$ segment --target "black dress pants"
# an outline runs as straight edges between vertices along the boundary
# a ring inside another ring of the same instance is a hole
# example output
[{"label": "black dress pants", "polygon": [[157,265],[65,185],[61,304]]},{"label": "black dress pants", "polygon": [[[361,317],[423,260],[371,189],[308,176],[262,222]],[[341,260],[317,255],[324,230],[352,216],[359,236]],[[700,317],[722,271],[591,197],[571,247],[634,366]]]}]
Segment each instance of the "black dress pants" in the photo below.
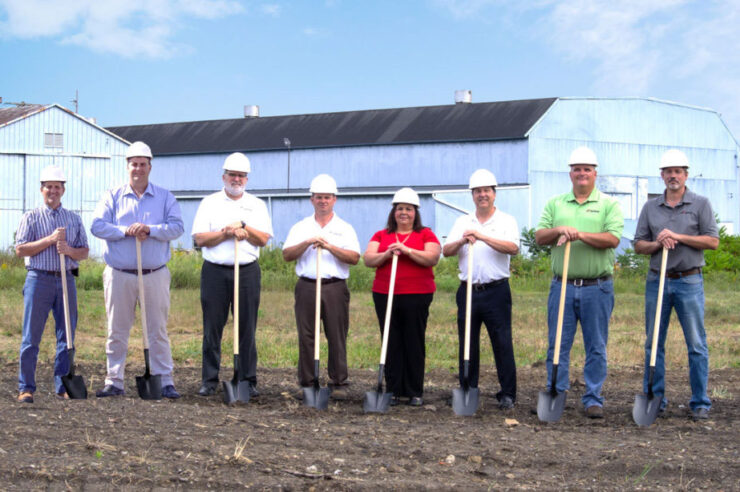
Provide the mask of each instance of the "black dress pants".
[{"label": "black dress pants", "polygon": [[[202,380],[204,385],[217,386],[219,381],[219,371],[221,359],[221,344],[224,327],[227,321],[229,310],[233,311],[234,275],[233,265],[229,266],[220,265],[205,261],[201,273],[201,303],[203,315]],[[260,297],[261,270],[257,261],[239,267],[239,350],[240,380],[247,380],[256,384],[257,353],[255,335]]]},{"label": "black dress pants", "polygon": [[[480,291],[473,290],[472,297],[470,339],[470,358],[469,383],[471,387],[478,387],[479,371],[480,332],[481,324],[485,324],[491,342],[501,390],[495,396],[500,400],[503,395],[516,399],[516,372],[511,329],[512,306],[511,293],[509,283],[507,279],[501,282]],[[462,282],[456,294],[456,300],[458,308],[459,360],[459,377],[461,386],[463,382],[463,374],[466,283]]]},{"label": "black dress pants", "polygon": [[[390,321],[388,345],[386,357],[385,373],[388,390],[398,397],[421,397],[423,393],[423,385],[425,366],[425,334],[429,312],[429,307],[433,298],[433,293],[427,294],[398,294],[394,296]],[[373,298],[382,338],[388,295],[373,292]]]}]

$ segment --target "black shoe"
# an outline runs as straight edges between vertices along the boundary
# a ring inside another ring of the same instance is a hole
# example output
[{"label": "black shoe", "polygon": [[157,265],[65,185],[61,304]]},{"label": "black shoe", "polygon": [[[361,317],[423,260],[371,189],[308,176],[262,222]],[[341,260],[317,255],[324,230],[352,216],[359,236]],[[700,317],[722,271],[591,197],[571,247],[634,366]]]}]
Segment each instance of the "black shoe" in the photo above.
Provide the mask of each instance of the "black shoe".
[{"label": "black shoe", "polygon": [[260,392],[257,390],[256,385],[255,383],[249,382],[248,386],[249,388],[249,394],[250,398],[255,398],[260,396]]},{"label": "black shoe", "polygon": [[499,409],[503,411],[512,410],[514,407],[514,402],[513,398],[507,395],[503,395],[499,401],[498,405]]},{"label": "black shoe", "polygon": [[390,406],[396,406],[400,404],[400,398],[396,396],[392,396],[390,400]]},{"label": "black shoe", "polygon": [[696,421],[701,420],[707,420],[709,417],[709,409],[707,408],[701,407],[691,411],[691,416],[692,420]]},{"label": "black shoe", "polygon": [[408,405],[416,407],[420,407],[423,405],[423,401],[422,397],[418,396],[414,396],[416,397],[411,397],[408,403]]},{"label": "black shoe", "polygon": [[179,399],[181,396],[176,390],[174,386],[175,385],[167,385],[162,388],[162,397],[170,399]]},{"label": "black shoe", "polygon": [[96,397],[102,397],[121,396],[125,393],[123,389],[118,388],[111,384],[112,385],[106,385],[103,389],[96,392]]},{"label": "black shoe", "polygon": [[214,395],[216,392],[216,386],[205,384],[204,383],[198,391],[198,395],[201,396],[206,397]]}]

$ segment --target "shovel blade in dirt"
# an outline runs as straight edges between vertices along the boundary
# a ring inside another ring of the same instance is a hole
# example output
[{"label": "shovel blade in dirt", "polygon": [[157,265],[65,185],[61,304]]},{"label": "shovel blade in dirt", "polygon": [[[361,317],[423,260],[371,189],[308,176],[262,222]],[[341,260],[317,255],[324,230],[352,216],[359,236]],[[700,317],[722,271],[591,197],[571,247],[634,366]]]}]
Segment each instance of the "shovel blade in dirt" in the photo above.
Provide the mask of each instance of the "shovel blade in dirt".
[{"label": "shovel blade in dirt", "polygon": [[454,388],[452,391],[452,403],[454,414],[462,416],[471,416],[475,414],[479,403],[479,388],[466,388]]},{"label": "shovel blade in dirt", "polygon": [[140,398],[146,400],[162,400],[162,394],[161,375],[153,375],[150,373],[149,358],[149,350],[144,348],[146,370],[144,376],[136,376],[136,384],[138,393]]},{"label": "shovel blade in dirt", "polygon": [[66,392],[70,399],[87,399],[87,390],[82,375],[75,375],[74,358],[74,350],[69,350],[68,353],[70,368],[68,374],[62,376],[62,382]]},{"label": "shovel blade in dirt", "polygon": [[303,402],[304,406],[315,408],[319,410],[325,410],[328,406],[330,391],[328,387],[322,388],[318,384],[303,388]]},{"label": "shovel blade in dirt", "polygon": [[363,405],[363,409],[365,413],[387,413],[389,409],[391,399],[394,394],[386,392],[369,391],[365,393]]},{"label": "shovel blade in dirt", "polygon": [[638,394],[635,398],[632,415],[635,422],[638,426],[647,427],[654,423],[660,411],[661,398],[651,397],[646,394]]},{"label": "shovel blade in dirt", "polygon": [[560,392],[553,395],[552,391],[539,391],[537,406],[537,414],[540,421],[547,422],[555,422],[559,421],[564,410],[567,391]]},{"label": "shovel blade in dirt", "polygon": [[240,380],[239,376],[241,371],[239,365],[239,354],[234,354],[234,375],[232,381],[222,381],[224,403],[229,404],[234,404],[238,402],[248,403],[250,398],[249,386],[249,382],[245,380]]}]

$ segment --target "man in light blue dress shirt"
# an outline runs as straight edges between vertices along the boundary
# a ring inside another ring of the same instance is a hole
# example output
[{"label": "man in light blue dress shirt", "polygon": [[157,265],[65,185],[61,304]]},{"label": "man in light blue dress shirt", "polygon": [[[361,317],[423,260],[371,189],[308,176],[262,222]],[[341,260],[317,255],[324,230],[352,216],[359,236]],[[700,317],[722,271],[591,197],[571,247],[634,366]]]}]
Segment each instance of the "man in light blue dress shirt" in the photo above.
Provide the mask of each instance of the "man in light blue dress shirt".
[{"label": "man in light blue dress shirt", "polygon": [[27,275],[23,290],[24,298],[24,316],[19,367],[19,392],[18,401],[22,403],[33,403],[33,395],[36,390],[35,372],[41,337],[50,311],[54,315],[57,344],[54,370],[55,390],[58,397],[67,398],[61,377],[69,372],[69,362],[65,327],[60,254],[66,255],[68,301],[71,333],[74,338],[77,316],[76,288],[72,271],[76,272],[79,261],[88,257],[88,246],[86,234],[79,215],[64,208],[61,203],[66,181],[63,170],[55,166],[49,166],[41,171],[41,193],[45,204],[24,214],[16,234],[16,255],[26,258]]},{"label": "man in light blue dress shirt", "polygon": [[104,257],[107,266],[103,273],[104,292],[108,319],[108,333],[106,345],[107,371],[104,388],[96,393],[98,397],[118,396],[124,394],[124,370],[130,331],[134,323],[138,291],[136,239],[141,240],[147,322],[152,374],[161,376],[163,397],[180,398],[173,381],[173,364],[170,345],[166,327],[170,302],[169,296],[170,274],[166,264],[170,258],[170,241],[180,236],[184,230],[180,207],[171,192],[149,182],[152,155],[149,147],[144,142],[133,142],[126,153],[129,183],[106,192],[96,208],[91,228],[91,234],[106,241]]}]

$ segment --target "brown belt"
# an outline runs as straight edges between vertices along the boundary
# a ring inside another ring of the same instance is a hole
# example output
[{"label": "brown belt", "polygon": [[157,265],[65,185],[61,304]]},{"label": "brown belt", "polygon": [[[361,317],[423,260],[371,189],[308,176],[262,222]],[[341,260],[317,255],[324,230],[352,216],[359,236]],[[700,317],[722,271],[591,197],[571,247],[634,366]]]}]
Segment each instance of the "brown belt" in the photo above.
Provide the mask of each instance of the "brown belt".
[{"label": "brown belt", "polygon": [[[688,276],[699,274],[703,271],[701,267],[696,267],[698,268],[694,268],[679,272],[666,272],[666,278],[676,279]],[[659,271],[651,270],[655,273],[659,275]]]}]

